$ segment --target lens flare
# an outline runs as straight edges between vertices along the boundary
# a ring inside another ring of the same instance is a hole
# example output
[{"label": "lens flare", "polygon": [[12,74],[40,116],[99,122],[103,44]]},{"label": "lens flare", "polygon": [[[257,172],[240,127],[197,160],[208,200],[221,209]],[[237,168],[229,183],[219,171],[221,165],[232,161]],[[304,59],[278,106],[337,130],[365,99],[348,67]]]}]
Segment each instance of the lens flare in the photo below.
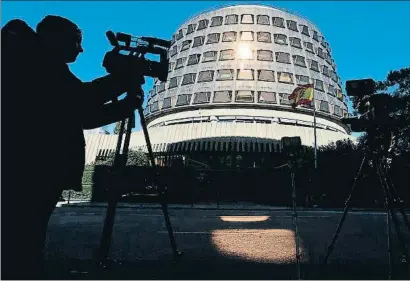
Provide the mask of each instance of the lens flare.
[{"label": "lens flare", "polygon": [[237,54],[238,52],[238,58],[241,59],[251,59],[252,57],[252,51],[248,44],[240,44],[238,47]]}]

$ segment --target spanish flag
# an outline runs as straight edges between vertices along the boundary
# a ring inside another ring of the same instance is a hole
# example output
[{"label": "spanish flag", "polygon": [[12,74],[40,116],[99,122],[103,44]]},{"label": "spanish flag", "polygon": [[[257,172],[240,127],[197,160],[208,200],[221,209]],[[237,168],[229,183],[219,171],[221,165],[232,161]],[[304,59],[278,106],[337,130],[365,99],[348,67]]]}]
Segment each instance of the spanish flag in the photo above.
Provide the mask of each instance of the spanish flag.
[{"label": "spanish flag", "polygon": [[313,99],[313,90],[314,92],[313,84],[305,84],[307,85],[298,86],[292,93],[288,98],[293,108],[294,108],[299,105],[307,105],[311,106],[311,103]]}]

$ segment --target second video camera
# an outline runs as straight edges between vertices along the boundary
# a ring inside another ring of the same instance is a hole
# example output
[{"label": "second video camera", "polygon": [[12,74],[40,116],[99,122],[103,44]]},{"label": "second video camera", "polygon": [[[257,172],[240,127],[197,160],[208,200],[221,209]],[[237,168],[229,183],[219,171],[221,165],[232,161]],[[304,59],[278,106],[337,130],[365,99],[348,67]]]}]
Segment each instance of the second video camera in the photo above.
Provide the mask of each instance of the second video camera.
[{"label": "second video camera", "polygon": [[370,128],[379,125],[386,125],[389,121],[390,106],[392,99],[390,95],[386,94],[375,94],[376,88],[376,82],[372,79],[362,79],[358,80],[350,80],[346,82],[346,91],[348,96],[358,98],[356,109],[360,115],[359,117],[354,117],[342,118],[341,121],[345,124],[350,125],[352,131],[357,132],[361,132],[366,131]]}]

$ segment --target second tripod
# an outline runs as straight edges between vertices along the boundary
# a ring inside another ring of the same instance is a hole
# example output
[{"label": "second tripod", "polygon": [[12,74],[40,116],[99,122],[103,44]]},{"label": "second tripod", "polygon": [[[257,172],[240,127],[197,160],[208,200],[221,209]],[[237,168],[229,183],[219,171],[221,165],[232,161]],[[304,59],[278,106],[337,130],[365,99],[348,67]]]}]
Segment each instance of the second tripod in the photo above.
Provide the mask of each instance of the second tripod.
[{"label": "second tripod", "polygon": [[[389,264],[389,279],[392,279],[393,273],[392,263],[391,236],[391,231],[390,220],[392,220],[399,242],[401,249],[401,259],[402,263],[408,264],[409,260],[409,255],[404,236],[401,231],[399,220],[396,213],[395,206],[398,207],[405,223],[410,231],[410,224],[407,218],[403,204],[397,193],[393,185],[389,179],[383,168],[382,162],[379,156],[375,156],[371,158],[373,166],[379,178],[385,201],[385,206],[388,218],[387,222],[388,232],[388,242]],[[337,239],[339,235],[347,214],[350,207],[349,203],[356,188],[357,181],[361,174],[362,170],[367,158],[366,154],[362,160],[360,167],[355,179],[349,195],[345,203],[344,211],[330,244],[328,245],[325,257],[323,261],[323,265],[327,264],[329,257],[333,250]]]}]

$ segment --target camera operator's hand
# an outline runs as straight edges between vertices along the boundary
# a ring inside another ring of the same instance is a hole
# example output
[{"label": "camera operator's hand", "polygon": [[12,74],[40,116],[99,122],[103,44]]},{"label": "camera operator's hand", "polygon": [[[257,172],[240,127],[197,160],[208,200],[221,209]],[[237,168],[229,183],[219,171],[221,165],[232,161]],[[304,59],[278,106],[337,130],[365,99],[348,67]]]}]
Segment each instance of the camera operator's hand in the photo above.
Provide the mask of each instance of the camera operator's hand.
[{"label": "camera operator's hand", "polygon": [[144,92],[142,88],[141,84],[134,84],[136,85],[132,85],[127,93],[127,96],[124,98],[126,99],[128,104],[134,109],[136,109],[143,105],[144,99]]}]

